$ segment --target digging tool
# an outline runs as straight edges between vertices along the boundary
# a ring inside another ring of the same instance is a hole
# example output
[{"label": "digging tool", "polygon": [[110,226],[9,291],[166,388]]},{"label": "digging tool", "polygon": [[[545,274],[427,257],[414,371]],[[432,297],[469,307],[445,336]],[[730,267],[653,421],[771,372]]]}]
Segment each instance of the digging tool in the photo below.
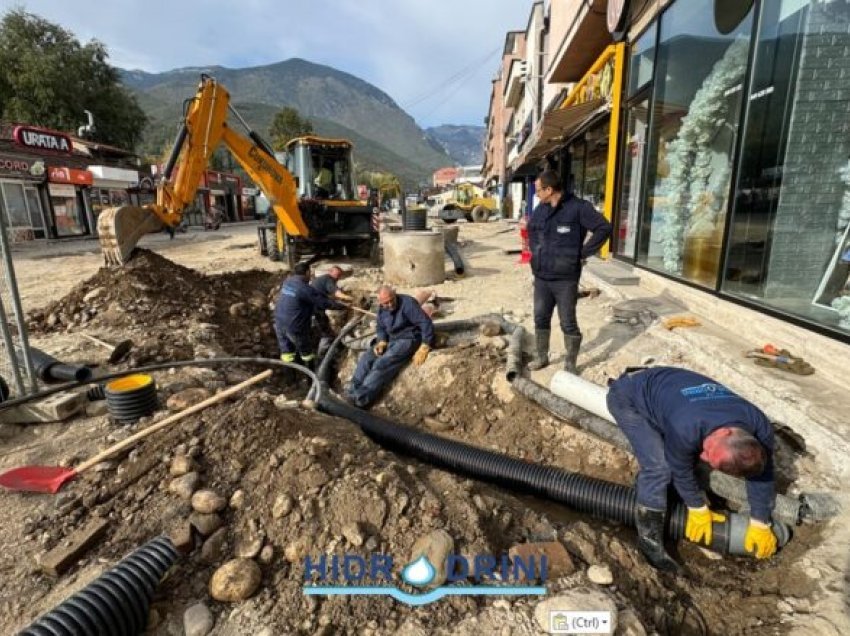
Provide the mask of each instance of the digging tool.
[{"label": "digging tool", "polygon": [[120,342],[116,345],[110,344],[93,336],[86,334],[80,334],[85,338],[112,351],[108,359],[108,364],[115,364],[125,357],[133,347],[133,341],[128,339]]},{"label": "digging tool", "polygon": [[232,395],[271,376],[273,371],[269,369],[213,396],[197,404],[164,419],[115,444],[74,468],[54,466],[28,466],[12,469],[0,475],[0,485],[8,489],[16,491],[49,493],[56,494],[66,482],[75,478],[81,473],[125,449],[131,447],[136,442],[214,404],[221,402]]},{"label": "digging tool", "polygon": [[347,308],[359,313],[375,318],[377,317],[377,314],[361,308],[354,305],[344,304],[346,303],[340,303],[345,305]]}]

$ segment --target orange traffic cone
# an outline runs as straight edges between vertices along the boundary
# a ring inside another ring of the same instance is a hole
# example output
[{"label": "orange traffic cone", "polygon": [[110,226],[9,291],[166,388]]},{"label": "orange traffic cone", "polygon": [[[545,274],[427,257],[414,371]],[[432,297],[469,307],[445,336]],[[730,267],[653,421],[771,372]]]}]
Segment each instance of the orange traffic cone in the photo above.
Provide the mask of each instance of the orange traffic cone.
[{"label": "orange traffic cone", "polygon": [[521,254],[517,264],[529,264],[531,260],[531,256],[527,224],[527,217],[524,214],[519,224],[520,237],[521,241]]}]

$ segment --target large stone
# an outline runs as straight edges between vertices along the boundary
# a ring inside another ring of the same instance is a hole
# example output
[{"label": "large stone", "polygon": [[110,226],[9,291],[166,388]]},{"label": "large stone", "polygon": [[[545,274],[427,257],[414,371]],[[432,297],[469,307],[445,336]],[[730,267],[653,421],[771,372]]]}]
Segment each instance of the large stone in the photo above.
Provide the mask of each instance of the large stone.
[{"label": "large stone", "polygon": [[264,544],[264,536],[257,534],[248,534],[239,538],[234,551],[236,556],[240,558],[254,558],[258,556]]},{"label": "large stone", "polygon": [[600,626],[599,633],[614,634],[618,621],[618,610],[616,604],[612,598],[600,591],[593,589],[574,589],[563,592],[563,594],[546,599],[537,604],[534,610],[534,616],[540,628],[547,633],[553,632],[559,614],[566,612],[580,612],[597,611],[608,612],[610,624]]},{"label": "large stone", "polygon": [[200,477],[197,472],[190,472],[182,476],[176,478],[171,481],[169,485],[169,491],[174,494],[187,501],[191,499],[200,482]]},{"label": "large stone", "polygon": [[647,632],[634,610],[627,609],[619,612],[618,617],[618,627],[617,636],[646,636]]},{"label": "large stone", "polygon": [[183,628],[185,636],[205,636],[211,632],[214,624],[214,620],[211,612],[205,604],[198,603],[188,607],[183,616]]},{"label": "large stone", "polygon": [[191,504],[193,509],[197,512],[204,514],[210,514],[218,512],[224,509],[227,504],[227,500],[222,496],[211,490],[199,490],[191,496]]},{"label": "large stone", "polygon": [[229,503],[230,508],[236,510],[240,510],[245,507],[246,497],[244,490],[240,489],[234,492],[231,497]]},{"label": "large stone", "polygon": [[209,588],[211,596],[217,601],[226,602],[236,602],[244,600],[252,596],[259,587],[262,577],[262,573],[259,566],[252,560],[246,559],[234,559],[224,564],[215,571],[210,581]]},{"label": "large stone", "polygon": [[435,576],[429,587],[436,587],[442,585],[447,579],[446,566],[447,556],[454,551],[454,540],[445,530],[439,529],[421,537],[415,542],[411,552],[410,563],[423,556],[427,558],[436,571]]},{"label": "large stone", "polygon": [[168,535],[178,552],[185,555],[191,552],[194,546],[194,542],[192,532],[192,526],[189,521],[183,520],[174,526],[170,531]]},{"label": "large stone", "polygon": [[181,391],[169,397],[166,402],[167,408],[172,411],[180,411],[195,405],[210,397],[211,394],[206,388],[196,387]]},{"label": "large stone", "polygon": [[177,455],[172,461],[169,470],[170,474],[175,477],[180,477],[196,470],[196,464],[193,458],[183,455]]},{"label": "large stone", "polygon": [[[546,556],[548,577],[553,578],[568,576],[574,572],[576,568],[566,548],[558,541],[529,543],[518,544],[510,548],[508,554],[512,561],[518,558],[526,565],[530,565],[530,559],[534,557],[534,563],[539,572],[542,557]],[[519,574],[524,575],[521,569]]]},{"label": "large stone", "polygon": [[280,494],[275,500],[272,507],[272,515],[274,519],[279,519],[291,512],[293,505],[293,500],[291,496],[287,494]]},{"label": "large stone", "polygon": [[610,585],[613,583],[614,579],[613,575],[610,569],[607,565],[591,565],[587,571],[587,575],[590,581],[598,585]]},{"label": "large stone", "polygon": [[189,523],[196,528],[199,533],[204,536],[209,536],[223,526],[223,521],[219,515],[215,514],[206,514],[194,512],[189,516]]},{"label": "large stone", "polygon": [[220,528],[207,538],[201,549],[201,560],[206,563],[211,564],[219,563],[224,557],[227,538],[227,530],[224,528]]},{"label": "large stone", "polygon": [[342,534],[353,546],[358,547],[364,544],[364,536],[359,523],[354,522],[343,525]]}]

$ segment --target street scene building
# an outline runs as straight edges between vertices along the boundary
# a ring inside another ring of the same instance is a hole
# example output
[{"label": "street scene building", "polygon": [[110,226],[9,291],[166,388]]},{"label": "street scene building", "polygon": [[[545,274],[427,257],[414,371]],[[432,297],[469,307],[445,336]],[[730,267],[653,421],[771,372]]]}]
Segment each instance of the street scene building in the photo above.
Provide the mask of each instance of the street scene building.
[{"label": "street scene building", "polygon": [[848,21],[843,2],[719,2],[704,0],[639,3],[594,1],[535,3],[523,39],[509,31],[502,66],[494,84],[502,83],[504,99],[492,99],[488,122],[508,122],[502,135],[488,127],[485,175],[514,193],[514,214],[531,209],[534,177],[542,167],[555,168],[576,195],[589,200],[615,224],[611,255],[642,270],[709,291],[723,298],[842,337],[850,333],[848,210],[850,140],[847,101],[850,85],[847,69]]}]

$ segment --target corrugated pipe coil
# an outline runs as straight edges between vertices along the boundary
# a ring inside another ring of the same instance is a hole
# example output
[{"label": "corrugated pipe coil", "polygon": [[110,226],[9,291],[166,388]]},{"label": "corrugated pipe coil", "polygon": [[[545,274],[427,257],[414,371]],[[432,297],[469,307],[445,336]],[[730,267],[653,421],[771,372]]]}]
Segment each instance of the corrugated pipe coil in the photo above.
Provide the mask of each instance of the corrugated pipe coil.
[{"label": "corrugated pipe coil", "polygon": [[[578,512],[630,526],[635,526],[636,496],[634,489],[554,467],[535,464],[453,440],[442,438],[405,425],[387,420],[337,400],[326,391],[318,402],[319,408],[332,415],[345,418],[359,426],[367,436],[386,448],[403,453],[458,474],[486,481],[527,494],[532,494],[565,504]],[[711,549],[727,554],[745,555],[744,538],[748,520],[746,516],[728,513],[726,522],[714,524],[714,535]],[[680,539],[684,537],[687,509],[681,502],[675,502],[669,509],[667,530],[669,538]],[[784,545],[790,538],[790,529],[783,524],[774,522],[773,526],[779,545]]]},{"label": "corrugated pipe coil", "polygon": [[104,391],[109,413],[116,420],[123,423],[132,423],[143,417],[150,415],[155,411],[158,405],[158,401],[156,385],[152,376],[145,374],[136,373],[122,377],[106,383]]},{"label": "corrugated pipe coil", "polygon": [[156,588],[167,571],[175,562],[178,555],[172,543],[167,537],[161,536],[142,546],[100,577],[69,598],[21,632],[18,636],[135,636],[144,632],[147,625],[149,606]]},{"label": "corrugated pipe coil", "polygon": [[86,393],[86,396],[89,401],[96,401],[105,400],[106,397],[105,392],[105,384],[97,384],[88,389]]},{"label": "corrugated pipe coil", "polygon": [[71,381],[84,382],[91,378],[92,373],[90,368],[83,366],[74,366],[65,364],[59,361],[48,354],[36,348],[30,348],[31,357],[36,374],[41,380],[47,382],[54,381]]}]

